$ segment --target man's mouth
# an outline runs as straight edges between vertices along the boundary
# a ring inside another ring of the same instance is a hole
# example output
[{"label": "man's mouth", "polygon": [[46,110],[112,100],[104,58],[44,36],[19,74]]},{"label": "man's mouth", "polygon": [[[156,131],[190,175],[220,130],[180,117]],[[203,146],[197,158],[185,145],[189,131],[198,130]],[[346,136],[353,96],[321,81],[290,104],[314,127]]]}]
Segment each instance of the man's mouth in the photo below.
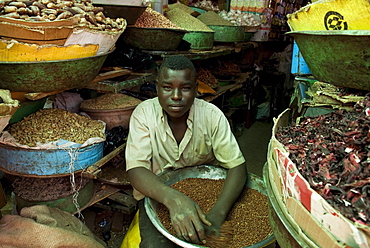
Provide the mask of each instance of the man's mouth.
[{"label": "man's mouth", "polygon": [[183,105],[169,105],[169,109],[174,111],[178,111],[182,109],[183,107]]}]

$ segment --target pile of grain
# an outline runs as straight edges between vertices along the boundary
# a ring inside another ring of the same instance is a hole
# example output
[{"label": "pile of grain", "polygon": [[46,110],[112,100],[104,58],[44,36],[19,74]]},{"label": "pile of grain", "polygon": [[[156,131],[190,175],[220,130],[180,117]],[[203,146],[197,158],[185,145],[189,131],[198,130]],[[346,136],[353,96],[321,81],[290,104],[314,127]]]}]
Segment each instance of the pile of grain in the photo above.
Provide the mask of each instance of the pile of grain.
[{"label": "pile of grain", "polygon": [[188,31],[193,32],[214,32],[213,30],[208,27],[208,26],[198,19],[187,13],[179,8],[173,8],[175,9],[168,11],[168,16],[169,20],[178,26]]},{"label": "pile of grain", "polygon": [[42,144],[55,141],[62,139],[77,143],[82,144],[90,138],[98,137],[105,138],[105,134],[103,133],[104,125],[102,122],[83,116],[60,109],[43,109],[31,114],[23,119],[23,120],[10,125],[7,130],[15,139],[20,144],[35,147],[37,142],[43,143]]},{"label": "pile of grain", "polygon": [[219,83],[215,76],[207,69],[200,67],[196,69],[197,77],[198,80],[211,87],[212,88],[214,88],[218,87]]},{"label": "pile of grain", "polygon": [[150,28],[160,28],[179,29],[183,29],[171,22],[170,20],[160,13],[148,7],[143,13],[136,21],[134,25],[135,27]]},{"label": "pile of grain", "polygon": [[[267,238],[272,232],[268,217],[268,197],[254,189],[246,187],[239,198],[235,203],[228,216],[225,222],[231,228],[227,228],[232,234],[231,242],[219,242],[218,244],[223,243],[224,248],[228,247],[237,248],[250,246]],[[193,199],[201,208],[206,213],[208,213],[218,198],[224,183],[224,180],[219,180],[195,178],[187,178],[172,185],[171,187],[183,193]],[[163,225],[172,235],[176,236],[176,233],[171,223],[168,209],[160,203],[158,209],[158,216]],[[212,240],[207,239],[207,243],[206,246],[213,248],[219,247],[213,238]]]},{"label": "pile of grain", "polygon": [[117,93],[107,93],[95,98],[85,100],[80,104],[80,108],[83,109],[119,109],[131,107],[136,106],[143,101],[141,101],[141,100],[131,96],[123,94]]},{"label": "pile of grain", "polygon": [[208,11],[198,16],[197,18],[207,25],[214,25],[231,26],[235,26],[231,22],[223,18],[219,15],[213,11]]}]

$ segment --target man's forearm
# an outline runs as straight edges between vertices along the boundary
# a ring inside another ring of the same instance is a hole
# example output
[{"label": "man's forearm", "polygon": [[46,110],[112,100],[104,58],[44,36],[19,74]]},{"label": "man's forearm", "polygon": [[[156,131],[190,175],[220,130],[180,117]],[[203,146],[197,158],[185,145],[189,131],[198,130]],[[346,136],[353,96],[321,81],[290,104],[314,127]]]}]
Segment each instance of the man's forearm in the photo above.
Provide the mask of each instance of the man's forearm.
[{"label": "man's forearm", "polygon": [[140,168],[129,169],[128,174],[129,179],[132,186],[141,193],[165,205],[167,196],[166,192],[172,191],[173,189],[167,186],[162,182],[159,179],[154,173],[145,168],[138,167]]},{"label": "man's forearm", "polygon": [[210,213],[212,214],[221,215],[225,218],[236,200],[239,196],[243,189],[244,189],[247,178],[247,171],[245,163],[244,163],[234,168],[229,169],[227,176],[225,180],[224,186],[220,195]]}]

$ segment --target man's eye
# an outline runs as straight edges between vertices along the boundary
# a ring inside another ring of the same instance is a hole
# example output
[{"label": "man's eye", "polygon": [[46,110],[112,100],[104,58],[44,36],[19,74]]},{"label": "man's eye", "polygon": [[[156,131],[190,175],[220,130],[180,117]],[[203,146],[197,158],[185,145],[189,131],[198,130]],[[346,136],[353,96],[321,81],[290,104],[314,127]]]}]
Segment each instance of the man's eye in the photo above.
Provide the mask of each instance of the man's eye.
[{"label": "man's eye", "polygon": [[167,90],[171,90],[171,87],[169,86],[163,86],[163,89]]},{"label": "man's eye", "polygon": [[191,90],[191,87],[187,86],[182,88],[184,89],[182,90]]}]

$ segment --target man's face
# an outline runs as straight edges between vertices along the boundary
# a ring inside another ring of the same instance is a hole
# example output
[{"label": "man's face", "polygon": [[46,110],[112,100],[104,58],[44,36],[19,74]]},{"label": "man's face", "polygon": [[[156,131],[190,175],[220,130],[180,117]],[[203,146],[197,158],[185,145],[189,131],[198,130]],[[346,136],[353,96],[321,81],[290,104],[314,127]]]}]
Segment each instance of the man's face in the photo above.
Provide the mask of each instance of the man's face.
[{"label": "man's face", "polygon": [[196,81],[195,76],[190,69],[178,70],[174,70],[167,68],[163,68],[159,76],[158,81],[157,90],[159,101],[162,107],[169,116],[173,118],[179,118],[185,115],[192,105],[196,96],[197,92],[197,85]]}]

